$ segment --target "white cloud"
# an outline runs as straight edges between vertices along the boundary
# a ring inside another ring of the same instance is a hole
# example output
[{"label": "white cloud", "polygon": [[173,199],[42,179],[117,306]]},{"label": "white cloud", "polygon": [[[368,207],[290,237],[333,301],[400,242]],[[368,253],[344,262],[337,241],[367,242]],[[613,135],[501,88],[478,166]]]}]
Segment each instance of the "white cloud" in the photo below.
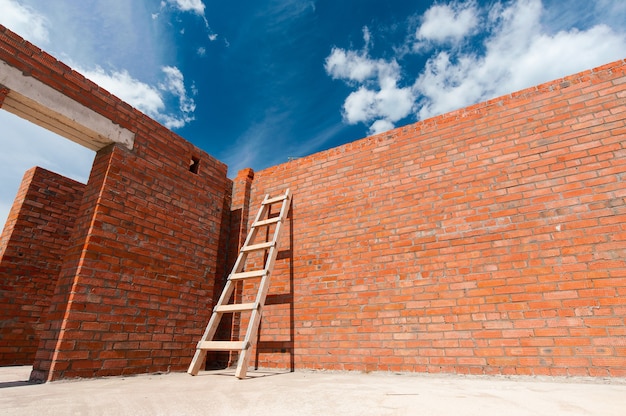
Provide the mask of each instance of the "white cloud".
[{"label": "white cloud", "polygon": [[[386,60],[371,58],[368,46],[373,36],[369,31],[364,31],[365,48],[361,50],[347,50],[334,47],[325,62],[326,73],[333,78],[342,80],[355,89],[345,100],[343,108],[344,119],[348,124],[363,123],[370,125],[370,134],[384,131],[414,112],[417,119],[423,119],[610,62],[626,56],[626,32],[621,25],[609,26],[597,20],[620,21],[618,17],[607,18],[606,13],[595,5],[593,23],[582,29],[577,29],[572,23],[566,28],[552,17],[569,10],[565,2],[553,1],[546,10],[541,0],[512,0],[505,3],[493,3],[487,8],[477,6],[477,2],[436,4],[426,11],[413,37],[394,49],[397,56]],[[438,45],[438,49],[427,58],[421,71],[411,79],[403,79],[415,69],[401,67],[408,51],[421,53],[429,49],[424,46]],[[602,0],[603,6],[625,18],[626,8],[617,0]],[[557,30],[545,22],[559,24]],[[412,84],[412,87],[398,87],[403,84]],[[576,22],[570,15],[567,21]]]},{"label": "white cloud", "polygon": [[526,51],[518,57],[517,61],[512,67],[512,76],[509,86],[504,88],[515,90],[519,89],[583,70],[626,56],[626,36],[613,31],[610,27],[603,25],[597,25],[586,31],[582,32],[575,29],[567,32],[560,32],[553,36],[541,35],[535,37]]},{"label": "white cloud", "polygon": [[366,122],[376,116],[374,107],[376,99],[376,92],[370,90],[364,87],[360,87],[357,91],[351,93],[346,99],[344,103],[344,116],[348,123],[353,124],[360,122]]},{"label": "white cloud", "polygon": [[335,79],[342,79],[361,82],[373,77],[377,71],[379,62],[369,59],[364,53],[352,51],[347,51],[337,48],[333,48],[331,54],[326,58],[325,67],[327,73]]},{"label": "white cloud", "polygon": [[415,98],[410,87],[399,88],[397,85],[401,77],[400,67],[395,60],[387,61],[382,59],[374,60],[369,57],[368,47],[372,36],[367,28],[363,28],[363,34],[365,45],[364,49],[360,51],[348,51],[334,47],[325,62],[325,70],[333,79],[340,79],[350,83],[364,84],[358,90],[351,93],[346,99],[343,106],[343,117],[350,124],[375,120],[381,122],[373,124],[371,131],[377,131],[383,126],[392,128],[394,123],[410,114],[413,108]]},{"label": "white cloud", "polygon": [[[202,0],[168,0],[168,3],[178,10],[182,12],[191,12],[199,16],[203,19],[206,29],[208,33],[208,39],[211,41],[215,41],[219,35],[213,32],[206,17],[205,12],[205,5]],[[165,8],[167,4],[163,0],[160,5],[161,10]],[[185,28],[182,28],[179,33],[183,36],[185,33]]]},{"label": "white cloud", "polygon": [[366,26],[364,26],[362,30],[363,32],[363,37],[365,44],[364,48],[365,50],[369,49],[369,48],[371,41],[371,34],[369,28]]},{"label": "white cloud", "polygon": [[161,90],[168,91],[180,97],[186,97],[186,92],[184,84],[184,79],[183,75],[179,69],[175,67],[166,66],[161,69],[166,75],[166,79],[164,83],[159,83],[159,87]]},{"label": "white cloud", "polygon": [[420,99],[418,117],[422,119],[548,81],[618,59],[626,54],[626,34],[617,32],[605,25],[597,25],[585,31],[573,29],[551,35],[545,32],[541,25],[542,5],[539,0],[519,0],[506,7],[496,7],[490,12],[491,34],[484,42],[485,51],[482,56],[466,52],[443,51],[428,59],[424,70],[415,82],[415,90]]},{"label": "white cloud", "polygon": [[45,17],[39,14],[30,7],[22,5],[14,0],[0,0],[0,24],[4,25],[26,39],[36,44],[47,44],[49,40],[48,23]]},{"label": "white cloud", "polygon": [[422,25],[416,30],[416,39],[430,41],[439,43],[459,40],[472,31],[478,25],[478,13],[474,1],[460,3],[455,1],[449,4],[437,4],[428,9],[423,16]]},{"label": "white cloud", "polygon": [[398,67],[396,62],[388,63],[383,60],[374,60],[368,57],[368,51],[371,40],[371,34],[368,27],[363,27],[363,37],[365,45],[361,51],[347,51],[336,47],[332,49],[331,54],[325,59],[325,71],[335,79],[341,79],[361,82],[374,77],[380,72],[390,72],[390,70],[397,71]]},{"label": "white cloud", "polygon": [[190,11],[195,13],[201,16],[205,16],[204,15],[205,6],[201,0],[169,0],[169,3],[173,5],[177,8],[182,11]]},{"label": "white cloud", "polygon": [[390,130],[394,128],[394,124],[387,120],[378,120],[374,122],[370,128],[369,135],[373,135],[385,132]]},{"label": "white cloud", "polygon": [[165,125],[169,128],[177,128],[182,127],[187,123],[194,120],[193,114],[196,108],[195,102],[192,98],[188,97],[184,83],[184,76],[178,68],[168,66],[162,68],[162,69],[166,76],[165,82],[159,84],[159,88],[163,91],[169,92],[178,98],[179,106],[179,115],[173,118],[169,114]]},{"label": "white cloud", "polygon": [[[185,88],[183,75],[177,67],[166,66],[161,69],[166,78],[155,86],[150,85],[133,78],[127,70],[116,71],[107,71],[99,66],[92,70],[78,69],[80,73],[94,82],[151,117],[162,123],[167,127],[173,129],[182,127],[189,122],[194,120],[195,104],[194,100],[188,96]],[[175,113],[167,112],[166,101],[168,97],[165,92],[178,101],[178,109]]]},{"label": "white cloud", "polygon": [[394,83],[389,83],[377,91],[373,91],[363,87],[349,95],[344,103],[344,116],[347,122],[351,124],[355,124],[359,122],[367,122],[374,119],[383,119],[391,123],[399,120],[407,116],[412,110],[414,101],[414,97],[410,88],[397,88]]},{"label": "white cloud", "polygon": [[197,50],[197,54],[200,56],[205,56],[206,54],[206,48],[202,47],[199,47]]},{"label": "white cloud", "polygon": [[165,104],[158,89],[134,78],[125,70],[118,71],[114,70],[109,72],[98,66],[92,70],[83,69],[79,68],[78,71],[86,77],[107,90],[133,106],[151,116],[157,115],[165,108]]}]

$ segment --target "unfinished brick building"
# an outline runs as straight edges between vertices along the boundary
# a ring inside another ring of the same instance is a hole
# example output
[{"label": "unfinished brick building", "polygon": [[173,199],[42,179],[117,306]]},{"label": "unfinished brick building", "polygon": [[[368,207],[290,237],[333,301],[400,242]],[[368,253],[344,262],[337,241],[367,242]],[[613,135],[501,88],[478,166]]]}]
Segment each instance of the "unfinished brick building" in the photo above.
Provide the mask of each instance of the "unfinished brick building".
[{"label": "unfinished brick building", "polygon": [[294,196],[252,362],[262,367],[487,374],[576,375],[626,377],[626,61],[619,61],[257,172],[246,169],[229,181],[226,166],[5,28],[0,28],[0,106],[98,151],[88,184],[82,185],[37,168],[27,172],[0,241],[0,365],[33,364],[32,380],[186,370],[255,208],[266,193],[277,194],[289,186]]}]

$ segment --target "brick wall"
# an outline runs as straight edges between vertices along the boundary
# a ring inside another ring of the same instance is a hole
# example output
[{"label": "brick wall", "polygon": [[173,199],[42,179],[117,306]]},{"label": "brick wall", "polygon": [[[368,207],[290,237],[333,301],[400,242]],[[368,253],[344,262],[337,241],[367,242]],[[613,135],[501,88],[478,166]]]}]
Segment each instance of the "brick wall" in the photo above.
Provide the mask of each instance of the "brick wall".
[{"label": "brick wall", "polygon": [[297,368],[321,369],[590,376],[626,376],[626,63],[620,61],[397,129],[255,173],[251,199],[250,220],[265,193],[277,194],[288,186],[294,192],[290,234],[284,237],[270,292],[278,300],[265,309],[256,361],[260,366],[289,367],[293,359]]},{"label": "brick wall", "polygon": [[[217,282],[232,263],[232,254],[265,193],[277,194],[290,186],[294,195],[290,217],[283,237],[253,363],[264,366],[327,369],[473,373],[626,376],[626,148],[626,64],[621,61],[483,103],[258,172],[241,171],[234,183],[226,178],[226,166],[8,30],[0,26],[0,59],[136,134],[133,150],[113,144],[98,151],[62,262],[34,363],[32,380],[186,370],[208,318]],[[190,160],[200,160],[198,172],[190,171]]]},{"label": "brick wall", "polygon": [[41,168],[33,168],[25,173],[0,240],[0,365],[29,365],[33,363],[39,340],[39,332],[44,321],[44,315],[50,303],[50,298],[55,288],[62,261],[82,198],[85,185]]},{"label": "brick wall", "polygon": [[[225,165],[15,34],[0,26],[0,59],[135,134],[133,150],[115,144],[98,150],[71,238],[70,246],[65,254],[36,355],[31,379],[39,380],[166,371],[181,371],[187,368],[210,314],[215,279],[222,265],[217,261],[218,253],[225,251],[225,233],[221,224],[228,224],[230,197],[232,182],[227,179]],[[190,169],[192,159],[198,161],[197,169]]]}]

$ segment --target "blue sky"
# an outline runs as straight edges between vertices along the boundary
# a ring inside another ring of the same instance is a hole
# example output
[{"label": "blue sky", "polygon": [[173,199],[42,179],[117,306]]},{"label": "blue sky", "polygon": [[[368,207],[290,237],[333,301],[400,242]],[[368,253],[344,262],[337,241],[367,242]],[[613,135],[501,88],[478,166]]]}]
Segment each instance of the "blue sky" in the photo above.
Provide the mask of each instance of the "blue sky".
[{"label": "blue sky", "polygon": [[[257,170],[407,124],[626,57],[626,3],[622,0],[578,0],[434,1],[412,0],[244,0],[229,2],[213,0],[0,0],[0,22],[227,164],[230,177],[245,166]],[[94,153],[0,110],[0,166],[0,228],[6,218],[24,171],[36,164],[86,183]]]}]

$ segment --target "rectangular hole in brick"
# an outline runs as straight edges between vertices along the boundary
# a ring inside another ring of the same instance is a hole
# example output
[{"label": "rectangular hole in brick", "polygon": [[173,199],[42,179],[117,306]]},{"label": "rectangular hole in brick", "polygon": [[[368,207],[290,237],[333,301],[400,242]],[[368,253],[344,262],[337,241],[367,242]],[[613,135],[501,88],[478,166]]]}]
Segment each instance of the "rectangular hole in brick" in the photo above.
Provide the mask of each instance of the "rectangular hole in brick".
[{"label": "rectangular hole in brick", "polygon": [[198,157],[192,156],[189,168],[190,172],[197,174],[198,172],[200,161],[200,160]]}]

